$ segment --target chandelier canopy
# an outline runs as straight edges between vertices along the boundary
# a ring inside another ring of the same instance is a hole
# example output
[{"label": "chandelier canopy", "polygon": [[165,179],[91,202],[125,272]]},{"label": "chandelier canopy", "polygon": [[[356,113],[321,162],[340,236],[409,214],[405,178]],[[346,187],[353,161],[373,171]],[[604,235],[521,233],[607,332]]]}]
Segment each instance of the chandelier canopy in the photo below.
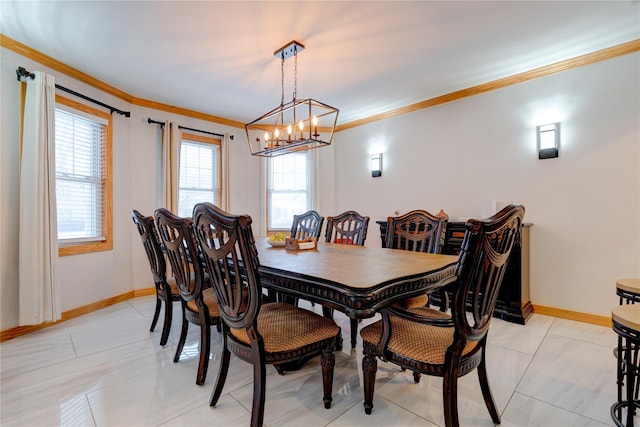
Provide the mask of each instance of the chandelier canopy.
[{"label": "chandelier canopy", "polygon": [[[304,45],[296,41],[292,41],[274,52],[275,56],[281,58],[282,92],[280,105],[250,123],[245,124],[245,130],[252,155],[269,157],[331,145],[339,110],[321,102],[311,99],[297,99],[297,54],[304,49]],[[290,57],[295,59],[294,78],[294,88],[291,102],[284,103],[284,61]]]}]

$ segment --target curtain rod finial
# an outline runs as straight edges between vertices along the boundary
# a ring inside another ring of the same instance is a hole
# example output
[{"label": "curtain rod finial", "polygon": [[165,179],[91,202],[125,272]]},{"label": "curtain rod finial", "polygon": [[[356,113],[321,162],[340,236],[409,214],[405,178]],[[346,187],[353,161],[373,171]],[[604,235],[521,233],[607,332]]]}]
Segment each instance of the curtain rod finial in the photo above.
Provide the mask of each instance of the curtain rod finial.
[{"label": "curtain rod finial", "polygon": [[20,81],[21,77],[25,77],[33,79],[35,78],[35,74],[28,71],[23,67],[18,67],[16,70],[17,80]]}]

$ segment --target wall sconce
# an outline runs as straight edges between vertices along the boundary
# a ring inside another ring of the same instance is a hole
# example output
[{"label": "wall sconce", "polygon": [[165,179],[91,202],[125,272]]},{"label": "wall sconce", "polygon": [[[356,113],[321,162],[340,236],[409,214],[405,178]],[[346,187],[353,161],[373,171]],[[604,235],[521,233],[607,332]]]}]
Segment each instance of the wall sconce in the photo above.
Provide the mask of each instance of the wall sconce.
[{"label": "wall sconce", "polygon": [[560,122],[556,123],[538,126],[536,127],[537,133],[537,146],[539,154],[539,159],[555,158],[558,157],[558,152],[560,136]]},{"label": "wall sconce", "polygon": [[372,154],[371,157],[371,169],[372,177],[380,177],[382,173],[382,155],[383,154],[380,153],[376,154]]}]

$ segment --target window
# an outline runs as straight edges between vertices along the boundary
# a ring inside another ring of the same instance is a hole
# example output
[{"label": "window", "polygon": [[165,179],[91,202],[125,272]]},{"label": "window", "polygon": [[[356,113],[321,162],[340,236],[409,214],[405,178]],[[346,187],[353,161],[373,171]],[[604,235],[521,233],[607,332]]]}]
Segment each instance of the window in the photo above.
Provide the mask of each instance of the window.
[{"label": "window", "polygon": [[183,134],[181,143],[180,156],[180,162],[178,215],[184,217],[191,217],[194,205],[201,202],[209,202],[219,206],[221,198],[221,139],[211,138],[188,134]]},{"label": "window", "polygon": [[267,182],[267,231],[284,230],[290,230],[294,214],[303,213],[311,209],[311,164],[309,151],[299,153],[292,153],[274,157],[268,159],[267,173],[268,177]]},{"label": "window", "polygon": [[60,256],[107,250],[112,249],[112,216],[111,137],[112,119],[109,114],[57,95],[56,100],[55,125],[56,197],[57,211],[57,224]]}]

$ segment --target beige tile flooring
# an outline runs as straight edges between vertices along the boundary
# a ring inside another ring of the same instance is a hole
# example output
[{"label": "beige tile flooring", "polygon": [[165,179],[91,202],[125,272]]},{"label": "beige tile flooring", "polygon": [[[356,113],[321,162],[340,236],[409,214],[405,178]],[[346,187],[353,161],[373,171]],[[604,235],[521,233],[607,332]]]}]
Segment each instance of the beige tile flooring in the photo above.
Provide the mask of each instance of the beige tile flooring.
[{"label": "beige tile flooring", "polygon": [[[156,297],[139,297],[13,340],[0,344],[0,425],[5,426],[244,426],[249,424],[252,395],[252,372],[247,363],[233,357],[223,396],[216,408],[208,407],[208,401],[217,373],[221,340],[214,327],[210,369],[204,386],[195,385],[199,331],[192,324],[181,362],[172,363],[180,325],[178,303],[175,307],[174,322],[169,342],[164,348],[159,346],[160,326],[153,332],[148,332]],[[616,335],[608,328],[534,314],[525,327],[496,319],[492,322],[487,353],[489,380],[504,426],[595,426],[612,425],[608,409],[616,399],[615,364],[612,348],[616,346]],[[379,363],[373,414],[364,415],[361,364],[361,341],[354,351],[347,348],[336,354],[332,407],[328,411],[322,406],[321,375],[317,357],[299,371],[280,376],[272,367],[267,370],[266,401],[264,422],[266,426],[443,426],[441,379],[424,376],[419,384],[414,384],[411,375],[388,363]],[[475,371],[459,380],[459,410],[461,426],[493,426],[483,402]],[[349,321],[337,312],[335,318],[342,327],[345,344],[349,342]]]}]

